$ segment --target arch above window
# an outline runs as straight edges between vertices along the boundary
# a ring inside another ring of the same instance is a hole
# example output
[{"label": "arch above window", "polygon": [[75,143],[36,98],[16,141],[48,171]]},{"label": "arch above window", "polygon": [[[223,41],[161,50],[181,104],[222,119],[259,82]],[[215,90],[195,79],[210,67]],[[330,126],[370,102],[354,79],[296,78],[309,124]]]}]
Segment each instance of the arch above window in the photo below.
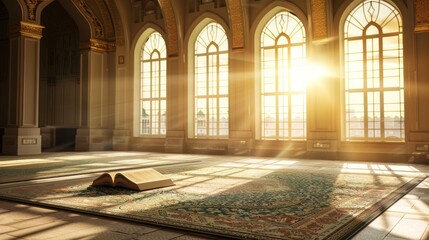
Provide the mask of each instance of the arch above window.
[{"label": "arch above window", "polygon": [[369,24],[373,26],[378,26],[382,30],[384,34],[391,33],[395,33],[402,32],[402,19],[400,14],[398,10],[386,1],[372,0],[367,0],[362,3],[352,10],[352,12],[347,16],[344,28],[344,37],[348,38],[356,36],[362,36],[364,31]]}]

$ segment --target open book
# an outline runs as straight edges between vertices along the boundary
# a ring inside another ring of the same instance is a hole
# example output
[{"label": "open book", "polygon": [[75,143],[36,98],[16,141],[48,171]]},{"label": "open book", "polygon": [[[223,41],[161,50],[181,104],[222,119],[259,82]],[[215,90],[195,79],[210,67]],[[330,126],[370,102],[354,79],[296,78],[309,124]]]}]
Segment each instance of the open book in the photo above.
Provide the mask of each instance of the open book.
[{"label": "open book", "polygon": [[145,169],[141,169],[131,170],[116,172],[106,172],[104,173],[93,181],[92,185],[97,186],[102,185],[116,187],[121,187],[140,191],[145,190],[164,187],[174,185],[173,181],[169,178],[165,176],[157,171],[151,168],[147,168]]}]

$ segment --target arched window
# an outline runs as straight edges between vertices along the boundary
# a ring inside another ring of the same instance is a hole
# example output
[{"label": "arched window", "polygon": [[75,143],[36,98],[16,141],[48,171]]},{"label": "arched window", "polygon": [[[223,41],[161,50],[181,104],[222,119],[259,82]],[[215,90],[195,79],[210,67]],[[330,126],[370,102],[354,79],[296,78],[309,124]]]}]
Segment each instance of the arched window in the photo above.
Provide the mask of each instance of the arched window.
[{"label": "arched window", "polygon": [[404,141],[404,82],[402,28],[402,20],[400,14],[396,8],[383,0],[366,0],[353,9],[346,19],[344,27],[344,66],[345,70],[344,97],[344,120],[345,130],[344,135],[345,140]]},{"label": "arched window", "polygon": [[163,37],[156,31],[149,35],[141,50],[140,61],[141,70],[140,75],[140,135],[148,135],[157,136],[166,134],[166,46]]},{"label": "arched window", "polygon": [[194,137],[211,138],[223,138],[228,136],[229,130],[229,116],[228,111],[229,107],[228,90],[228,40],[225,31],[220,24],[213,22],[205,26],[199,34],[195,41],[194,50],[194,104],[193,115],[194,121],[193,125],[194,129]]},{"label": "arched window", "polygon": [[260,135],[261,139],[285,140],[306,139],[306,79],[304,74],[306,61],[306,41],[305,30],[301,21],[294,14],[284,11],[277,14],[269,20],[262,30],[260,46],[261,58],[261,71],[259,91],[260,111]]}]

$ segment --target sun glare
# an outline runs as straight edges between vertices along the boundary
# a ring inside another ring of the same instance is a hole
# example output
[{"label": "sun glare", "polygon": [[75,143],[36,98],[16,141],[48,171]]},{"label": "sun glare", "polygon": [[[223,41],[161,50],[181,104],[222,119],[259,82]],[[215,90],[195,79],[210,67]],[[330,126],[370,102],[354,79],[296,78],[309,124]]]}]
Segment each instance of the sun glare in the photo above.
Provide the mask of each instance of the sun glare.
[{"label": "sun glare", "polygon": [[332,75],[329,69],[329,67],[323,64],[319,63],[307,63],[307,65],[306,69],[303,69],[302,73],[304,74],[306,81],[305,81],[307,85],[314,83],[317,83],[323,79],[323,78],[328,77]]}]

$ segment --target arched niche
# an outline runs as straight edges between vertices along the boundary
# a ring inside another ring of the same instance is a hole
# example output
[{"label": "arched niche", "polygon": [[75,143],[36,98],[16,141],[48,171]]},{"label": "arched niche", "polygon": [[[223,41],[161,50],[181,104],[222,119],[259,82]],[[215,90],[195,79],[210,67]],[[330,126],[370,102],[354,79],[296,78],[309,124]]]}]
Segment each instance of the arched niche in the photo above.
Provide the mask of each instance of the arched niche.
[{"label": "arched niche", "polygon": [[4,132],[4,128],[7,127],[7,118],[8,114],[7,110],[8,102],[8,79],[9,73],[8,69],[9,63],[9,44],[8,31],[7,31],[10,19],[9,9],[1,0],[0,5],[0,152],[2,152],[2,140]]},{"label": "arched niche", "polygon": [[82,39],[80,32],[83,28],[79,28],[78,24],[66,9],[67,5],[64,6],[60,1],[53,1],[49,5],[45,6],[40,17],[40,22],[43,27],[44,25],[43,36],[40,41],[39,102],[39,127],[41,128],[42,142],[42,150],[71,150],[75,141],[76,129],[79,125],[80,109],[80,73],[81,69],[80,54],[80,43]]},{"label": "arched niche", "polygon": [[22,19],[23,13],[23,9],[21,5],[20,6],[20,1],[14,1],[8,0],[6,1],[1,1],[0,5],[1,4],[3,4],[3,7],[7,10],[9,22],[12,23],[18,24]]},{"label": "arched niche", "polygon": [[79,30],[80,41],[83,42],[88,42],[91,38],[95,37],[94,29],[92,29],[89,22],[83,15],[75,4],[73,0],[48,0],[41,2],[38,7],[36,13],[36,21],[39,22],[41,21],[41,15],[42,15],[45,8],[54,2],[56,2],[60,4],[71,18],[73,19],[77,26]]}]

